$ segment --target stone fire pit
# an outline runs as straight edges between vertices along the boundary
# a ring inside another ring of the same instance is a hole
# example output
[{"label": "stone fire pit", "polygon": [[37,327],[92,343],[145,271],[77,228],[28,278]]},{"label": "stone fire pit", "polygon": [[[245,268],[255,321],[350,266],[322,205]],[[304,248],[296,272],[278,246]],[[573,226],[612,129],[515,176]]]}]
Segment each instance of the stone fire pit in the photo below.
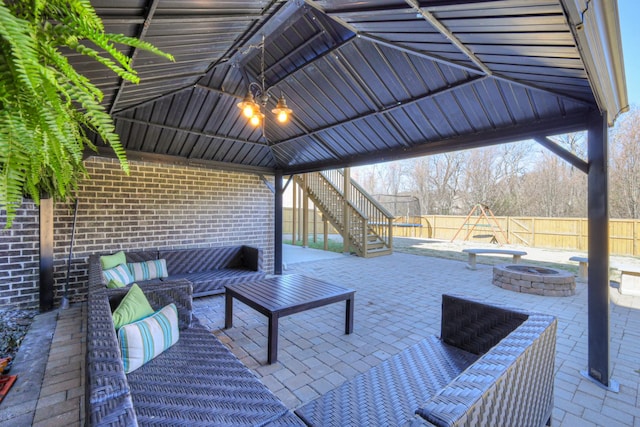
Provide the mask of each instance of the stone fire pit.
[{"label": "stone fire pit", "polygon": [[553,296],[569,296],[575,294],[575,278],[573,274],[565,271],[549,268],[518,264],[516,265],[497,265],[493,267],[493,284],[504,289],[520,292],[538,295]]}]

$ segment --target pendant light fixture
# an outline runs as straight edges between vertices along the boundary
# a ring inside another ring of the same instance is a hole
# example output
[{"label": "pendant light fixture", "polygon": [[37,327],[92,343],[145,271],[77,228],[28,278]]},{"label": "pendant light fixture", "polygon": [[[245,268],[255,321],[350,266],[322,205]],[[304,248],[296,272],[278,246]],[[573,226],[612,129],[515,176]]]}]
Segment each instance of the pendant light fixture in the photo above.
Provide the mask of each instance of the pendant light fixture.
[{"label": "pendant light fixture", "polygon": [[[265,83],[265,37],[263,34],[262,41],[258,46],[261,50],[261,66],[260,83],[250,81],[247,93],[243,100],[236,105],[241,109],[243,114],[254,127],[264,123],[265,115],[261,110],[261,105],[266,111],[267,103],[272,95],[271,91],[273,87],[266,88]],[[283,124],[287,122],[292,111],[287,105],[283,94],[281,93],[275,108],[270,111],[275,115],[278,122]]]}]

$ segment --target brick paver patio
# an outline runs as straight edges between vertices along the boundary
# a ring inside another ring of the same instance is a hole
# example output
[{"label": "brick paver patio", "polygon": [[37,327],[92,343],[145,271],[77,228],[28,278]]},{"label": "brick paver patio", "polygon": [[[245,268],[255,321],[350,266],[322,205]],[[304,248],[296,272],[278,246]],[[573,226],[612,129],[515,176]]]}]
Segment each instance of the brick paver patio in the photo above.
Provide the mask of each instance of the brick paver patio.
[{"label": "brick paver patio", "polygon": [[348,335],[340,334],[343,306],[327,306],[281,319],[279,361],[273,365],[266,365],[267,322],[263,316],[241,303],[234,302],[234,328],[224,331],[224,302],[222,297],[195,299],[196,314],[290,408],[294,409],[377,364],[430,334],[438,334],[440,321],[440,302],[442,293],[455,293],[555,315],[559,319],[556,366],[554,425],[571,426],[640,426],[640,297],[622,297],[615,288],[611,288],[611,358],[612,378],[620,382],[620,393],[609,392],[581,376],[579,371],[587,368],[587,284],[578,282],[575,297],[547,297],[515,293],[491,285],[492,266],[480,265],[476,271],[468,270],[463,262],[398,253],[389,256],[370,259],[347,256],[335,259],[289,265],[286,273],[305,274],[356,289],[354,334]]},{"label": "brick paver patio", "polygon": [[[587,365],[587,299],[586,284],[578,282],[575,297],[547,297],[514,293],[491,285],[492,268],[483,264],[475,271],[467,270],[464,262],[397,253],[390,256],[368,259],[347,256],[288,265],[287,273],[306,274],[356,289],[354,334],[342,335],[344,306],[336,303],[281,319],[278,363],[266,365],[267,322],[265,317],[239,302],[234,302],[234,327],[224,331],[224,296],[217,296],[195,299],[196,314],[289,408],[294,409],[386,359],[430,334],[437,334],[440,320],[440,297],[442,293],[460,294],[555,315],[559,321],[556,365],[554,426],[640,426],[640,297],[622,297],[615,288],[611,288],[611,358],[612,378],[620,383],[620,393],[610,392],[582,377],[579,372]],[[84,345],[84,304],[74,304],[69,310],[61,311],[52,317],[57,323],[40,392],[31,405],[19,405],[11,395],[0,405],[0,425],[83,425]]]}]

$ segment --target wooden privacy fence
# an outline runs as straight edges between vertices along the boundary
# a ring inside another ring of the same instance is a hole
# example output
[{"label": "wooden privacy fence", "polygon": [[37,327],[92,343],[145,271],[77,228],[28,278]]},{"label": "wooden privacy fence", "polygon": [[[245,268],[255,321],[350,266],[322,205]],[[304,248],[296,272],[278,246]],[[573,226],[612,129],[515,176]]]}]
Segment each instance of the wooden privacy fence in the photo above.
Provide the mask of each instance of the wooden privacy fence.
[{"label": "wooden privacy fence", "polygon": [[[533,247],[588,251],[588,220],[584,218],[507,217],[495,217],[500,227],[507,236],[509,243]],[[426,215],[428,216],[395,218],[398,225],[393,228],[393,236],[398,237],[414,237],[451,240],[462,226],[462,232],[458,234],[458,240],[462,240],[469,233],[468,241],[472,241],[489,243],[493,237],[493,229],[487,224],[480,223],[476,224],[475,217],[465,223],[465,216],[454,216]],[[609,245],[610,253],[614,255],[623,255],[640,256],[640,220],[626,219],[609,219]],[[502,236],[495,236],[500,243],[504,243]]]},{"label": "wooden privacy fence", "polygon": [[[588,220],[584,218],[508,217],[496,216],[496,220],[509,239],[509,243],[523,246],[569,250],[588,251]],[[393,237],[410,237],[451,240],[462,225],[462,231],[457,239],[462,240],[475,222],[475,218],[465,225],[465,216],[426,215],[426,216],[407,216],[397,217],[393,229]],[[640,220],[628,219],[609,219],[610,253],[616,255],[640,256]],[[492,228],[478,223],[469,235],[468,241],[490,243]],[[322,235],[322,220],[320,214],[310,209],[309,220],[309,231],[313,235],[314,221],[317,233]],[[292,230],[292,208],[284,208],[284,234],[290,234]],[[338,234],[330,225],[329,234]],[[498,241],[502,243],[503,238],[498,235]],[[302,215],[297,215],[300,224]],[[303,228],[299,225],[297,229]]]}]

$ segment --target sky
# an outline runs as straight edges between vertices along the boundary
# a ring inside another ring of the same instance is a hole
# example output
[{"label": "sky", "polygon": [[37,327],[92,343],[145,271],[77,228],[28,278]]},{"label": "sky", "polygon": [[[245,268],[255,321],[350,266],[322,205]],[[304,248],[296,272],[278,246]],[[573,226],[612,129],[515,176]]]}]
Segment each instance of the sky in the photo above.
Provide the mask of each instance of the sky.
[{"label": "sky", "polygon": [[630,105],[635,105],[640,106],[640,26],[637,19],[640,14],[640,1],[636,0],[618,0],[618,8],[623,49],[623,53],[628,97]]}]

